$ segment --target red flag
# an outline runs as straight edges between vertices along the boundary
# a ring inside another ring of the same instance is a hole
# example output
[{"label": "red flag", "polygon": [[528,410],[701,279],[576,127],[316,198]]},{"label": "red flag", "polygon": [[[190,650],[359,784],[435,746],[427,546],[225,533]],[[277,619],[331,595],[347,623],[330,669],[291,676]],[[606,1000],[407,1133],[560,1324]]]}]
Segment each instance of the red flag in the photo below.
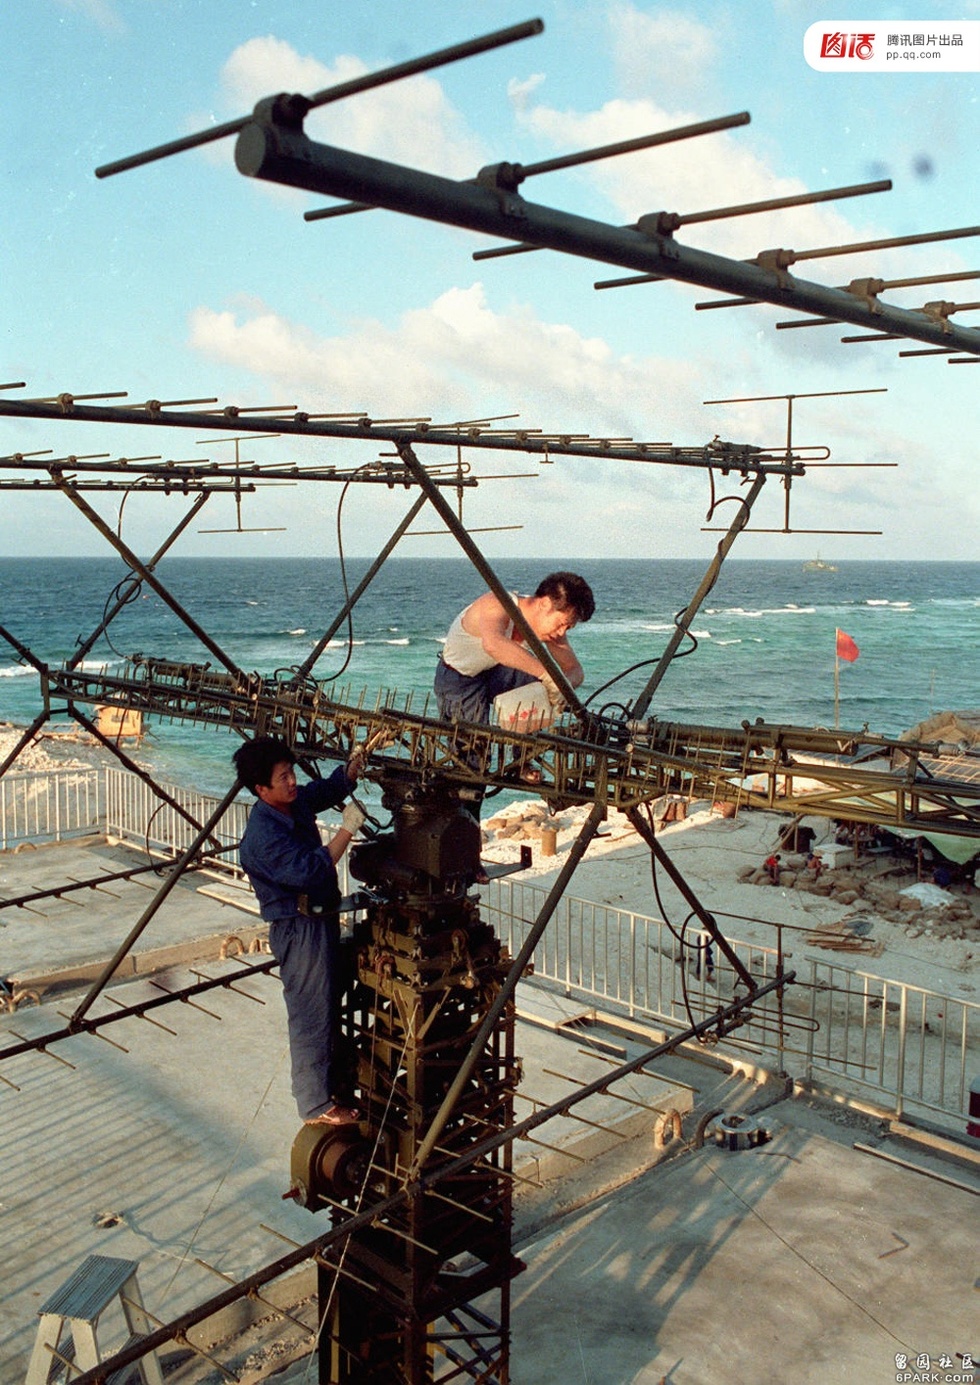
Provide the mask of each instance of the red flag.
[{"label": "red flag", "polygon": [[853,638],[838,628],[836,632],[836,657],[849,662],[855,661],[859,656],[859,649]]}]

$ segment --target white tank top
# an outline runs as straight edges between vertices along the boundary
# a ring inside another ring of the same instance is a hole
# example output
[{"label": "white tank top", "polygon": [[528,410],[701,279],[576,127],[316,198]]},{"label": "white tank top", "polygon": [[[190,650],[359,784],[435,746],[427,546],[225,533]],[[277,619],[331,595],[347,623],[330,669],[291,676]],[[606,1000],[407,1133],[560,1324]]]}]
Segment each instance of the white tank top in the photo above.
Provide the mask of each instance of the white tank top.
[{"label": "white tank top", "polygon": [[[445,663],[463,676],[474,676],[496,665],[496,661],[484,649],[481,639],[465,630],[463,626],[463,619],[471,607],[469,606],[456,617],[449,630],[443,646],[442,657]],[[513,622],[509,620],[505,633],[507,639],[513,636]],[[516,593],[509,593],[516,604],[518,598]]]}]

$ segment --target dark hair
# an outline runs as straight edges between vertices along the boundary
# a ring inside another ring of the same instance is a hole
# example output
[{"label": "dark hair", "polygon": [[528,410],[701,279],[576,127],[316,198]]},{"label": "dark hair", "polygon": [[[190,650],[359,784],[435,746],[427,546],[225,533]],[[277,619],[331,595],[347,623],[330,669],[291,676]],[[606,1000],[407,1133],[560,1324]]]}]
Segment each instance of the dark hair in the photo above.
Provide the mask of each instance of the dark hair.
[{"label": "dark hair", "polygon": [[567,571],[560,571],[549,574],[541,581],[534,594],[536,598],[549,597],[559,610],[573,609],[579,621],[588,622],[595,610],[595,600],[590,586],[580,575]]},{"label": "dark hair", "polygon": [[257,793],[257,786],[270,787],[275,765],[285,762],[293,766],[296,762],[296,756],[288,744],[282,738],[271,736],[262,736],[242,744],[232,756],[239,778],[246,787]]}]

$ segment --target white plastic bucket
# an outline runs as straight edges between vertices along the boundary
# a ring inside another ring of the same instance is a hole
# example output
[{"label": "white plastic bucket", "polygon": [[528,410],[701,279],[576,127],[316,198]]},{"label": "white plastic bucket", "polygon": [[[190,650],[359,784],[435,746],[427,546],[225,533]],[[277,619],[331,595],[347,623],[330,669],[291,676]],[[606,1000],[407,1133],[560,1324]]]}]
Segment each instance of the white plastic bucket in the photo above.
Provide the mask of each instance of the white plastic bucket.
[{"label": "white plastic bucket", "polygon": [[553,719],[551,704],[543,684],[538,680],[495,696],[493,704],[494,720],[502,729],[521,732],[535,732],[549,726]]}]

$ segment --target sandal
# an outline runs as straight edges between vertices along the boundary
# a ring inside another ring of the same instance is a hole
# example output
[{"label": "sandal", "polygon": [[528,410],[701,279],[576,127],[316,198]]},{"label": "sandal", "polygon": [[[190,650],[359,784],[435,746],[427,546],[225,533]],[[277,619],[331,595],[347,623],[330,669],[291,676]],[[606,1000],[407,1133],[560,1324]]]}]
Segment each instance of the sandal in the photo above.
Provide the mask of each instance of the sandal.
[{"label": "sandal", "polygon": [[343,1126],[357,1123],[360,1119],[359,1113],[356,1109],[333,1105],[318,1116],[306,1120],[304,1124],[310,1126]]},{"label": "sandal", "polygon": [[543,781],[543,776],[540,770],[530,767],[522,766],[519,762],[515,762],[505,768],[504,777],[510,780],[533,786],[540,785]]}]

